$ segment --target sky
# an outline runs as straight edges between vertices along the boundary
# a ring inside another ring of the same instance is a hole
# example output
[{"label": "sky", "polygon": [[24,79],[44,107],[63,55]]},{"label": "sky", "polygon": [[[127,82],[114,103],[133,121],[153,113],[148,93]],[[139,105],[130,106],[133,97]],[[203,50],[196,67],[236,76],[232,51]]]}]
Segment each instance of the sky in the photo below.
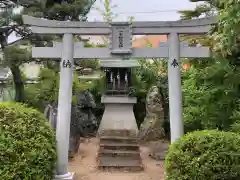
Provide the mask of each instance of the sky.
[{"label": "sky", "polygon": [[[126,19],[130,16],[134,16],[134,20],[137,21],[160,21],[177,20],[181,17],[180,16],[177,12],[179,10],[185,10],[194,9],[196,5],[196,3],[189,2],[189,0],[112,0],[112,4],[118,6],[112,9],[117,14],[119,14],[119,17],[115,20],[121,21],[128,20]],[[101,21],[102,19],[101,15],[93,8],[93,10],[89,13],[88,20],[89,21]],[[101,0],[97,0],[94,6],[102,9],[103,7],[103,3],[101,3]]]},{"label": "sky", "polygon": [[[115,6],[112,10],[114,13],[118,14],[118,16],[115,21],[127,21],[128,17],[132,16],[134,17],[134,21],[172,21],[177,20],[181,17],[177,11],[182,10],[188,10],[193,9],[196,7],[196,3],[189,2],[189,0],[112,0],[112,5]],[[103,9],[103,3],[100,2],[105,0],[96,0],[94,6],[90,12],[88,16],[88,21],[103,21],[102,17],[100,14],[96,9],[97,8]],[[16,37],[13,33],[9,38],[9,42],[15,41]]]}]

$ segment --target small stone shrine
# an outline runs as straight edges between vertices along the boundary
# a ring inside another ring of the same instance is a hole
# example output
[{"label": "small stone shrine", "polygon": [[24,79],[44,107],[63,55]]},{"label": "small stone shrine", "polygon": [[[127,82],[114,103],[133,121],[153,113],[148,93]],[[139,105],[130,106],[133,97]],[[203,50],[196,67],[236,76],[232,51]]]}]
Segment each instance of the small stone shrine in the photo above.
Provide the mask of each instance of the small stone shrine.
[{"label": "small stone shrine", "polygon": [[138,129],[134,115],[133,110],[133,106],[136,102],[136,97],[128,97],[128,89],[131,85],[131,74],[132,68],[139,66],[136,60],[107,60],[105,61],[101,61],[100,65],[104,70],[106,74],[106,93],[102,97],[101,101],[105,104],[105,109],[100,125],[98,132],[100,139],[100,145],[98,154],[99,168],[116,168],[128,170],[143,170],[142,163],[139,149],[138,140]]},{"label": "small stone shrine", "polygon": [[100,63],[100,65],[106,74],[106,95],[126,95],[128,91],[128,89],[131,85],[131,68],[133,68],[137,66],[137,61],[135,60],[106,60],[108,61],[101,60]]}]

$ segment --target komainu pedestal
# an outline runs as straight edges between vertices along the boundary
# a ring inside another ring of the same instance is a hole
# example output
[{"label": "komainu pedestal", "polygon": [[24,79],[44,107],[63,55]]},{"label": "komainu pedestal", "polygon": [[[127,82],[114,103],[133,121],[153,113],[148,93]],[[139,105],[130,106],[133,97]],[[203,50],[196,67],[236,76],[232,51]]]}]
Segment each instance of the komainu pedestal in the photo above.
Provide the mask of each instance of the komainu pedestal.
[{"label": "komainu pedestal", "polygon": [[136,98],[129,97],[124,95],[115,95],[108,96],[106,95],[102,97],[102,101],[105,105],[105,109],[100,126],[98,131],[98,135],[100,139],[98,158],[99,168],[107,168],[109,171],[109,168],[129,170],[132,171],[143,170],[138,141],[138,129],[134,115],[133,110],[133,106],[136,102]]}]

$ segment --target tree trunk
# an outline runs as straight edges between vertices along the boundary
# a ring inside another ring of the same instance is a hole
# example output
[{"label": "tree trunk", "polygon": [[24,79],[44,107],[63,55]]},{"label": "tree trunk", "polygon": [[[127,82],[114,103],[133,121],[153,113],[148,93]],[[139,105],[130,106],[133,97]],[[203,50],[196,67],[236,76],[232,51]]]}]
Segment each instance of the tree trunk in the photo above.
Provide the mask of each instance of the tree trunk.
[{"label": "tree trunk", "polygon": [[15,101],[18,102],[24,102],[24,85],[21,74],[20,68],[16,66],[10,68],[13,76],[13,80],[15,87]]}]

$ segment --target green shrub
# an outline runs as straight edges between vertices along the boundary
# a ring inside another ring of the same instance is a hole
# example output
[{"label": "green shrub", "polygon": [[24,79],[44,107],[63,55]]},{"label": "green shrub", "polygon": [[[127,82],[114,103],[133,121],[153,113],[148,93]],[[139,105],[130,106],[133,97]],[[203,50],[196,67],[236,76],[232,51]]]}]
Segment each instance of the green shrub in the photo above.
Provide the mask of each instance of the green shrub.
[{"label": "green shrub", "polygon": [[50,127],[42,114],[36,110],[28,108],[21,104],[7,102],[9,103],[0,103],[0,180],[51,180],[53,175],[56,159],[56,144],[54,132]]},{"label": "green shrub", "polygon": [[240,180],[240,137],[238,134],[230,132],[224,132],[213,130],[205,130],[203,131],[196,131],[188,134],[177,140],[170,146],[165,160],[166,176],[166,180]]},{"label": "green shrub", "polygon": [[238,122],[234,123],[231,127],[231,131],[237,133],[239,133],[240,135],[240,122]]}]

